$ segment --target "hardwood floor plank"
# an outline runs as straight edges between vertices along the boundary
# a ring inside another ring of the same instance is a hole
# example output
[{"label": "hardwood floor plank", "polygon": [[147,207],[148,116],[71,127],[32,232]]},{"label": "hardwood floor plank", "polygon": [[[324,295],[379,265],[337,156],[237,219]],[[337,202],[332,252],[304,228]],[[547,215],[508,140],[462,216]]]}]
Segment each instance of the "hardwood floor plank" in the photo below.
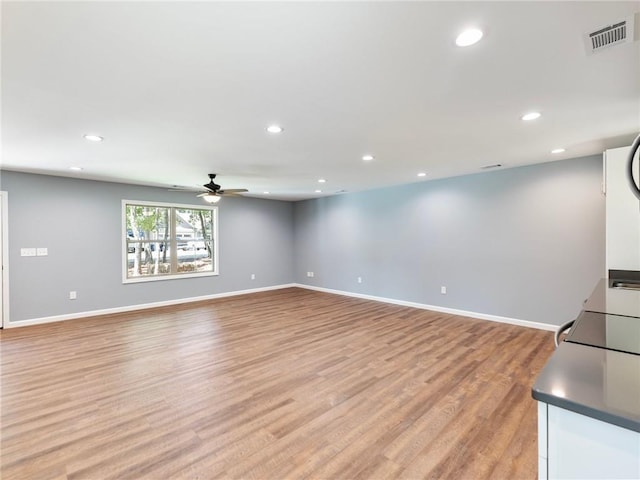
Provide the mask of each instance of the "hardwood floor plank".
[{"label": "hardwood floor plank", "polygon": [[4,479],[240,479],[360,478],[364,479],[425,478],[535,478],[537,473],[536,408],[530,394],[531,384],[553,350],[552,333],[458,316],[293,288],[162,308],[0,331],[0,477]]}]

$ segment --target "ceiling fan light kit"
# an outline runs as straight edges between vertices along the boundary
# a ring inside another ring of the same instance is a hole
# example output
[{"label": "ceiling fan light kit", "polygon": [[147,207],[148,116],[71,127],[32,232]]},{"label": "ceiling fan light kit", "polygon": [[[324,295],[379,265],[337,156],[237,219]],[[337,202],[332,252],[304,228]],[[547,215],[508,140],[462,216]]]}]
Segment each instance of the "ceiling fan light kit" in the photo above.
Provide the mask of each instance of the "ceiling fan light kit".
[{"label": "ceiling fan light kit", "polygon": [[206,202],[214,204],[218,203],[220,201],[221,197],[215,194],[211,193],[205,193],[207,194],[202,194],[201,196]]}]

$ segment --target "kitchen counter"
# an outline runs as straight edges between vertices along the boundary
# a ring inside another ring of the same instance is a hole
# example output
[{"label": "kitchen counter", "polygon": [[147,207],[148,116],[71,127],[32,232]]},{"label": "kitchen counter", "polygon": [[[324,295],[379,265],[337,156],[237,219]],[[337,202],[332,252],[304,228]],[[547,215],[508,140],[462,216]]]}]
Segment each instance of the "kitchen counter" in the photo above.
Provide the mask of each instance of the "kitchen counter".
[{"label": "kitchen counter", "polygon": [[[640,433],[640,355],[562,341],[539,375],[532,389],[532,396],[537,400]],[[640,323],[640,291],[609,288],[609,280],[601,279],[584,306],[585,311],[636,318]],[[635,321],[635,318],[628,318],[627,321]]]},{"label": "kitchen counter", "polygon": [[640,433],[640,355],[631,354],[565,342],[563,342],[554,353],[537,379],[532,390],[534,399]]},{"label": "kitchen counter", "polygon": [[538,402],[538,480],[573,479],[601,479],[605,478],[640,479],[640,290],[624,290],[610,287],[609,281],[601,280],[585,303],[583,312],[579,315],[566,339],[562,341],[539,375],[532,389],[532,395]]}]

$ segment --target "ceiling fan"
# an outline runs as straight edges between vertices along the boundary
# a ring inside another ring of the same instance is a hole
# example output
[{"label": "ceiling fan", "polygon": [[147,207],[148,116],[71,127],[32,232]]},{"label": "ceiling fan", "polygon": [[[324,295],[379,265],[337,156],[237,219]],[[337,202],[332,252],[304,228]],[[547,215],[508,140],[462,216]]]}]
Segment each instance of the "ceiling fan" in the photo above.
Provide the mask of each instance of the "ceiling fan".
[{"label": "ceiling fan", "polygon": [[[216,174],[208,174],[209,178],[209,183],[202,185],[207,190],[196,195],[201,198],[210,203],[217,203],[221,197],[226,196],[239,196],[240,193],[248,192],[248,189],[223,189],[220,185],[215,183]],[[183,190],[182,188],[176,189],[170,190]]]},{"label": "ceiling fan", "polygon": [[222,189],[220,185],[215,183],[216,174],[208,174],[209,178],[209,183],[202,185],[208,190],[197,195],[197,196],[202,198],[206,201],[210,203],[217,203],[222,196],[240,196],[237,194],[243,193],[249,191],[246,189]]}]

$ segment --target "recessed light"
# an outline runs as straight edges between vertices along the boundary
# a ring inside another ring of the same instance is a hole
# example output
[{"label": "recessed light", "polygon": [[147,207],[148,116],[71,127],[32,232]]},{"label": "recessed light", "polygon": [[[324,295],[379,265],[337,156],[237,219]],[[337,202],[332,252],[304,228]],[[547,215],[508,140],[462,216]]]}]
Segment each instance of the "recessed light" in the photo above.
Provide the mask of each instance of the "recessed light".
[{"label": "recessed light", "polygon": [[425,177],[427,174],[425,172],[421,172],[416,175],[419,177]]},{"label": "recessed light", "polygon": [[95,142],[99,142],[103,141],[103,137],[96,135],[91,134],[87,134],[83,136],[87,140]]},{"label": "recessed light", "polygon": [[529,121],[537,119],[541,117],[541,114],[538,112],[531,112],[522,116],[521,119],[524,121]]},{"label": "recessed light", "polygon": [[265,191],[262,193],[267,195],[271,193],[268,191]]},{"label": "recessed light", "polygon": [[322,193],[322,190],[317,189],[316,191],[315,189],[315,193]]},{"label": "recessed light", "polygon": [[76,171],[82,171],[83,169],[82,167],[74,166],[70,167],[69,166],[69,170]]},{"label": "recessed light", "polygon": [[318,181],[318,183],[326,183],[326,179],[322,178],[321,177]]},{"label": "recessed light", "polygon": [[274,134],[278,134],[283,132],[284,129],[281,126],[277,125],[271,125],[266,128],[267,132]]},{"label": "recessed light", "polygon": [[373,156],[368,154],[369,155],[364,155],[362,158],[363,161],[370,161],[374,159],[374,157]]},{"label": "recessed light", "polygon": [[558,148],[551,150],[552,155],[553,154],[557,154],[565,152],[565,149],[563,148]]},{"label": "recessed light", "polygon": [[463,47],[469,46],[474,44],[478,42],[483,36],[483,32],[478,29],[473,28],[464,31],[457,36],[456,41],[456,45]]}]

